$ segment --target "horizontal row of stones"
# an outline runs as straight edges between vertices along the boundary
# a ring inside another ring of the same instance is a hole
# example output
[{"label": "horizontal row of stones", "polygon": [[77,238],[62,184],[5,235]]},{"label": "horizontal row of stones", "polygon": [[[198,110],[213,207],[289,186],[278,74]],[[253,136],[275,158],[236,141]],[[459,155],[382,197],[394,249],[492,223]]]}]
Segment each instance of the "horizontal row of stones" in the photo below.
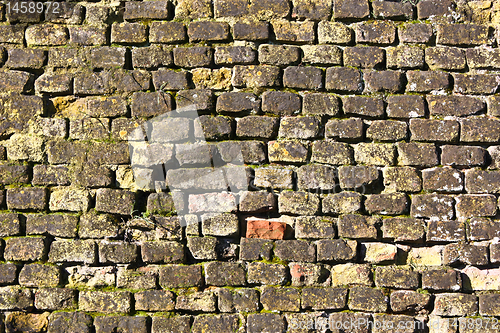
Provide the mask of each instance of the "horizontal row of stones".
[{"label": "horizontal row of stones", "polygon": [[[182,315],[174,316],[159,314],[149,317],[143,314],[136,316],[110,315],[93,315],[83,312],[56,312],[51,314],[47,312],[40,314],[20,312],[8,312],[5,316],[5,323],[8,328],[7,333],[17,332],[21,329],[29,328],[31,332],[45,332],[46,327],[49,333],[92,332],[101,333],[117,331],[125,333],[165,333],[169,332],[190,333],[200,333],[207,332],[207,327],[222,333],[245,332],[251,333],[272,332],[282,333],[287,332],[303,332],[312,326],[315,330],[324,329],[332,327],[341,330],[352,328],[351,332],[365,332],[372,328],[371,332],[378,333],[387,332],[388,328],[403,327],[397,332],[412,333],[425,329],[431,332],[441,332],[445,331],[467,333],[481,331],[489,333],[496,332],[497,319],[493,317],[462,317],[422,316],[415,318],[407,315],[357,312],[332,312],[314,311],[305,313],[288,312],[283,314],[263,312],[257,313],[190,315]],[[480,311],[488,306],[495,306],[488,304],[496,301],[494,296],[491,300],[481,296],[479,304]],[[441,297],[442,303],[458,300]],[[460,300],[465,308],[469,307],[468,300]],[[0,314],[0,325],[4,315]],[[269,332],[269,326],[274,329]]]},{"label": "horizontal row of stones", "polygon": [[[417,192],[461,193],[465,190],[469,193],[456,196],[449,194],[411,194],[411,214],[416,217],[451,219],[456,215],[460,220],[476,216],[495,216],[497,199],[495,195],[500,191],[500,171],[485,171],[477,168],[465,171],[465,176],[461,171],[448,167],[431,168],[422,171],[423,178],[416,169],[409,167],[386,167],[381,172],[376,167],[362,166],[342,166],[338,168],[318,164],[303,166],[297,169],[295,181],[293,169],[282,167],[264,167],[256,169],[255,175],[245,179],[245,172],[252,170],[236,167],[216,169],[204,168],[176,169],[167,172],[167,184],[174,184],[173,193],[180,202],[188,201],[190,213],[236,211],[239,205],[240,212],[274,211],[277,206],[281,214],[313,215],[319,212],[335,214],[361,211],[361,201],[369,213],[397,215],[407,212],[410,206],[407,194],[398,191]],[[96,211],[130,216],[140,196],[135,191],[138,184],[131,183],[132,171],[128,168],[117,173],[117,180],[130,189],[90,188],[114,185],[111,170],[104,167],[83,168],[74,183],[78,186],[32,187],[10,187],[0,191],[0,202],[6,201],[7,209],[15,210],[87,211],[95,203]],[[47,180],[52,186],[64,181],[64,173],[68,171],[65,166],[53,167],[42,166]],[[160,211],[173,210],[171,202],[151,194],[148,199],[148,207]],[[12,173],[19,177],[16,186],[28,181],[23,166],[4,166],[1,170],[7,174]],[[382,184],[382,175],[386,193],[366,195],[340,191],[356,190],[364,193],[379,192]],[[153,182],[156,178],[147,170],[140,182]],[[349,210],[341,210],[335,201],[351,201]],[[282,190],[277,196],[278,206],[274,194],[264,191],[248,191],[261,189]],[[215,191],[225,191],[230,186],[240,194]],[[180,213],[188,210],[184,207],[176,207]],[[84,177],[98,177],[98,180],[85,180]],[[156,207],[155,199],[164,201]],[[244,179],[230,180],[236,176]],[[289,191],[296,186],[299,191]],[[142,174],[138,168],[134,173]],[[226,176],[230,181],[224,181]]]},{"label": "horizontal row of stones", "polygon": [[[337,22],[322,21],[317,24],[313,22],[291,22],[287,20],[274,20],[269,23],[264,21],[238,22],[230,26],[227,22],[205,21],[190,22],[187,27],[181,22],[152,22],[148,25],[141,23],[113,23],[110,27],[106,25],[65,26],[48,24],[26,26],[2,25],[0,32],[0,42],[20,44],[26,42],[28,46],[59,46],[68,44],[77,45],[103,45],[111,43],[120,44],[141,44],[146,42],[168,44],[191,42],[222,42],[231,40],[264,41],[272,38],[278,42],[302,44],[327,43],[346,45],[353,44],[391,45],[399,41],[405,43],[418,43],[469,47],[473,46],[494,44],[499,36],[498,30],[495,37],[492,29],[485,25],[469,24],[442,24],[434,25],[422,23],[405,23],[397,25],[389,21],[364,22],[347,25]],[[432,28],[436,29],[436,35]]]},{"label": "horizontal row of stones", "polygon": [[[420,246],[427,228],[428,243],[456,241],[464,242],[466,227],[464,223],[453,221],[437,221],[426,223],[420,220],[411,218],[397,218],[385,219],[382,224],[379,219],[355,215],[346,215],[338,220],[339,235],[343,237],[358,238],[362,240],[332,239],[336,235],[334,220],[311,217],[296,218],[296,237],[309,237],[319,239],[315,241],[297,240],[283,240],[271,241],[258,239],[242,238],[239,245],[233,240],[208,236],[203,237],[187,236],[187,247],[178,241],[168,239],[180,238],[181,231],[164,230],[128,229],[139,239],[141,232],[143,239],[161,238],[155,241],[143,240],[132,243],[121,241],[96,241],[91,239],[71,240],[58,239],[50,243],[49,239],[44,237],[11,237],[4,240],[3,258],[8,261],[27,262],[46,260],[51,263],[77,263],[94,264],[98,261],[102,264],[132,264],[140,262],[148,264],[177,263],[192,261],[239,259],[247,261],[264,259],[271,260],[271,251],[277,259],[289,262],[334,263],[334,272],[341,268],[350,267],[354,264],[337,264],[354,261],[376,264],[406,264],[419,268],[432,267],[441,269],[444,265],[456,267],[471,265],[482,267],[500,262],[500,245],[496,240],[466,243],[452,243],[445,245]],[[487,219],[475,218],[468,233],[476,238],[498,237],[498,223]],[[324,264],[310,265],[317,268],[317,273],[309,272],[295,281],[294,286],[304,279],[315,279],[314,284],[330,275],[319,274]],[[385,240],[394,240],[398,243],[410,243],[414,246],[400,244],[396,245],[372,241],[377,238],[377,229],[375,223],[377,223]],[[81,233],[88,237],[98,237],[105,234],[113,234],[113,231],[100,229],[93,232],[86,229]],[[261,284],[284,284],[288,282],[284,266],[274,265],[283,269],[283,279],[279,278],[280,283],[268,283],[266,279],[259,280]],[[213,224],[205,223],[203,229],[208,235],[218,233]],[[232,232],[231,236],[237,233],[229,229],[232,225],[223,225],[227,233]],[[52,266],[40,266],[45,269],[60,271]],[[186,229],[193,234],[193,225]],[[59,277],[50,283],[59,284]],[[494,273],[500,269],[494,269],[489,273]],[[114,233],[120,227],[115,225]],[[16,266],[4,266],[10,269]],[[9,279],[9,284],[16,280]],[[419,288],[419,283],[412,287]],[[346,281],[353,277],[346,277]],[[294,270],[291,266],[293,276]]]},{"label": "horizontal row of stones", "polygon": [[[175,19],[180,20],[206,18],[236,18],[265,20],[289,18],[300,20],[354,20],[374,18],[383,19],[407,20],[412,18],[425,19],[433,19],[437,16],[443,16],[442,22],[451,22],[455,19],[460,17],[460,13],[454,12],[455,6],[452,1],[422,1],[414,7],[409,3],[400,3],[389,1],[378,1],[358,0],[354,1],[338,0],[316,0],[312,1],[296,0],[289,1],[285,0],[274,1],[266,0],[255,0],[251,2],[244,0],[206,0],[202,1],[182,0],[173,4],[169,1],[157,1],[153,3],[133,1],[125,2],[124,10],[116,8],[116,4],[111,4],[106,7],[92,4],[63,3],[55,9],[46,8],[45,12],[38,9],[31,12],[22,13],[22,9],[15,10],[15,6],[7,7],[4,15],[4,6],[1,7],[0,16],[1,20],[7,19],[10,23],[37,23],[43,20],[54,23],[71,24],[81,24],[85,17],[85,23],[100,24],[108,22],[111,16],[115,16],[119,20],[166,20]],[[482,5],[482,9],[490,9],[494,13],[500,10],[495,2],[493,6]]]},{"label": "horizontal row of stones", "polygon": [[[462,280],[460,272],[452,269],[429,269],[421,273],[391,266],[375,267],[373,274],[376,287],[372,287],[372,273],[369,265],[357,264],[344,264],[333,266],[331,278],[327,267],[305,263],[291,263],[292,288],[280,286],[287,280],[288,268],[282,265],[257,262],[248,264],[248,284],[272,284],[276,286],[257,286],[253,288],[215,288],[222,286],[238,287],[247,285],[243,266],[238,263],[213,262],[200,266],[169,265],[150,269],[150,275],[138,273],[134,279],[135,272],[119,268],[116,274],[117,284],[143,286],[131,292],[126,289],[108,287],[111,291],[89,291],[57,287],[59,274],[57,267],[38,264],[26,264],[18,275],[21,286],[0,286],[0,310],[32,310],[34,305],[38,310],[65,310],[78,309],[84,311],[104,313],[130,313],[134,311],[164,312],[178,310],[185,312],[255,312],[261,310],[291,312],[309,309],[318,310],[352,310],[372,312],[415,313],[443,316],[474,316],[478,314],[489,316],[498,316],[500,312],[496,305],[500,300],[499,294],[478,293],[478,295],[459,293]],[[78,271],[95,283],[114,284],[115,274],[107,267],[92,268],[81,266],[67,267],[71,278],[78,278]],[[204,280],[211,286],[203,291],[195,291],[184,286],[200,286]],[[416,290],[421,280],[424,290],[440,291],[433,296]],[[160,284],[169,290],[154,289],[158,278]],[[7,269],[13,264],[4,264],[0,267]],[[37,291],[26,287],[41,287]],[[293,288],[294,279],[298,286]],[[472,279],[474,283],[485,284]],[[206,275],[203,279],[202,267]],[[15,268],[11,269],[15,276]]]},{"label": "horizontal row of stones", "polygon": [[[392,69],[421,69],[428,68],[432,70],[463,71],[467,69],[500,69],[500,48],[477,47],[466,49],[444,46],[411,46],[403,45],[384,48],[376,46],[349,46],[341,47],[334,45],[305,45],[301,46],[270,44],[247,46],[236,43],[232,45],[224,44],[213,48],[202,44],[174,47],[163,45],[153,45],[141,47],[132,47],[102,46],[75,48],[51,48],[47,50],[39,48],[0,47],[0,63],[9,69],[39,69],[45,66],[52,68],[68,68],[72,67],[102,69],[127,67],[131,66],[135,68],[179,67],[186,68],[208,67],[214,64],[219,66],[250,65],[258,64],[283,67],[289,65],[306,64],[322,66],[333,66],[342,65],[361,68]],[[261,78],[260,86],[274,86],[278,84],[270,79],[279,74],[279,67],[263,67],[260,75],[265,74],[270,78]],[[253,71],[254,67],[237,67],[236,75],[245,77],[245,69]],[[301,69],[310,71],[309,75],[314,76],[322,73],[319,68],[306,68]],[[230,71],[230,68],[221,68],[225,71]],[[312,87],[309,89],[317,89],[322,87]],[[439,81],[441,85],[446,78]],[[234,85],[242,87],[242,83]],[[64,74],[58,77],[65,78]]]}]

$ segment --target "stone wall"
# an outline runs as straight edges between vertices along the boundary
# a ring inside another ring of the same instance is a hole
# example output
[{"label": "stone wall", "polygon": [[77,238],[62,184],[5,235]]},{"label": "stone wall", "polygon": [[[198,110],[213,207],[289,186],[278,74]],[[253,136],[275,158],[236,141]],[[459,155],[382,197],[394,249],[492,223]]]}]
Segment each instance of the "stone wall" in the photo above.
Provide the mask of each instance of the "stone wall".
[{"label": "stone wall", "polygon": [[[498,332],[500,315],[500,223],[498,219],[498,196],[500,192],[500,56],[499,1],[422,0],[418,3],[370,0],[178,0],[172,1],[60,2],[39,13],[35,2],[23,15],[21,2],[12,1],[1,5],[0,46],[0,332],[100,333],[237,332],[331,332]],[[244,185],[234,187],[205,177],[207,162],[223,161],[222,176]],[[167,118],[174,125],[163,128],[158,119],[179,109],[196,111],[196,119]],[[179,191],[173,191],[174,180],[186,185]],[[150,141],[156,130],[162,142]]]}]

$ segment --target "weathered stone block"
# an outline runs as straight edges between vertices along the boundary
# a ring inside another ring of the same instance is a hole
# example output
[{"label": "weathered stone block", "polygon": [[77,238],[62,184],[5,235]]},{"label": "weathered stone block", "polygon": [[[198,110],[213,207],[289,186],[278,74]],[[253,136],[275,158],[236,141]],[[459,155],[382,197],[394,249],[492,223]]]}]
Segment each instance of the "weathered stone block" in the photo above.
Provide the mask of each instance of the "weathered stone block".
[{"label": "weathered stone block", "polygon": [[90,315],[80,312],[53,312],[49,317],[48,329],[47,333],[89,333],[91,330],[92,322],[92,318]]},{"label": "weathered stone block", "polygon": [[136,2],[132,1],[126,1],[125,4],[125,10],[122,17],[126,20],[143,19],[167,19],[169,16],[169,6],[167,1],[159,1],[152,3],[147,2],[141,3]]},{"label": "weathered stone block", "polygon": [[236,40],[247,40],[254,41],[267,40],[269,37],[269,23],[262,21],[257,21],[253,22],[238,22],[234,24],[233,29],[233,38]]},{"label": "weathered stone block", "polygon": [[429,92],[435,90],[441,90],[448,89],[450,82],[450,76],[447,72],[433,71],[406,71],[407,82],[407,91],[412,92]]},{"label": "weathered stone block", "polygon": [[40,310],[56,310],[71,309],[76,307],[76,294],[75,290],[62,288],[45,288],[38,290],[35,294],[35,307]]},{"label": "weathered stone block", "polygon": [[139,44],[147,41],[146,26],[140,23],[134,23],[125,22],[121,23],[113,23],[111,27],[111,43],[126,44],[131,44],[135,43]]},{"label": "weathered stone block", "polygon": [[408,207],[408,200],[406,194],[402,193],[391,193],[387,194],[375,194],[367,196],[365,202],[365,209],[371,214],[399,215],[405,213]]},{"label": "weathered stone block", "polygon": [[395,159],[396,155],[396,150],[394,144],[370,143],[359,143],[354,146],[354,157],[355,161],[359,164],[368,165],[389,166],[394,164]]},{"label": "weathered stone block", "polygon": [[496,171],[488,171],[475,168],[466,171],[465,176],[465,188],[468,193],[490,193],[494,194],[499,193],[498,187],[500,183],[500,172]]},{"label": "weathered stone block", "polygon": [[374,217],[368,217],[361,215],[347,214],[349,215],[343,215],[339,218],[338,223],[338,233],[339,237],[342,237],[356,239],[377,239],[377,227],[374,225],[380,221]]},{"label": "weathered stone block", "polygon": [[309,1],[305,0],[292,0],[293,5],[292,18],[303,19],[308,19],[313,21],[328,20],[330,19],[332,8],[332,4],[330,1],[320,0]]},{"label": "weathered stone block", "polygon": [[156,90],[177,90],[188,89],[191,85],[189,77],[187,71],[178,71],[167,69],[162,68],[157,71],[153,72],[153,83]]},{"label": "weathered stone block", "polygon": [[44,260],[46,256],[47,248],[46,250],[45,239],[41,237],[16,237],[12,238],[5,239],[5,245],[4,252],[3,256],[5,260],[10,261],[10,260],[17,261],[37,261]]},{"label": "weathered stone block", "polygon": [[248,269],[248,283],[252,284],[273,285],[284,285],[288,282],[289,278],[289,273],[287,267],[283,265],[279,264],[269,264],[261,262],[254,262],[249,264]]},{"label": "weathered stone block", "polygon": [[78,45],[93,46],[103,45],[108,43],[107,30],[107,26],[101,24],[95,25],[88,25],[72,26],[68,27],[69,33],[69,40],[70,44]]},{"label": "weathered stone block", "polygon": [[350,96],[342,98],[344,114],[349,115],[356,115],[368,117],[373,118],[379,118],[383,116],[385,112],[384,109],[384,104],[383,100],[379,98],[359,96]]},{"label": "weathered stone block", "polygon": [[379,179],[379,171],[375,167],[367,166],[342,166],[338,168],[340,187],[345,190],[346,189],[365,189],[370,188],[378,183]]},{"label": "weathered stone block", "polygon": [[326,71],[326,76],[325,87],[327,90],[331,90],[335,92],[342,92],[361,93],[363,85],[361,73],[358,69],[346,67],[329,67]]},{"label": "weathered stone block", "polygon": [[216,312],[216,297],[215,293],[208,291],[204,292],[193,292],[184,294],[180,294],[177,296],[175,310],[184,310],[196,312],[196,311],[209,312]]},{"label": "weathered stone block", "polygon": [[372,4],[373,10],[373,14],[376,18],[383,19],[411,19],[413,16],[413,8],[412,4],[408,3],[402,3],[386,1],[373,1]]},{"label": "weathered stone block", "polygon": [[314,245],[306,241],[302,240],[276,240],[275,243],[274,254],[281,259],[286,261],[307,262],[315,262],[316,256],[316,250]]},{"label": "weathered stone block", "polygon": [[378,92],[382,92],[395,93],[399,92],[404,88],[403,79],[403,73],[398,71],[366,71],[363,76],[365,83],[365,91],[371,93]]},{"label": "weathered stone block", "polygon": [[[500,121],[496,119],[492,118],[474,117],[469,117],[471,118],[461,119],[461,134],[460,141],[464,142],[479,143],[490,143],[497,142],[500,138]],[[475,111],[479,111],[476,107]]]},{"label": "weathered stone block", "polygon": [[488,245],[479,243],[480,244],[473,244],[453,243],[445,246],[443,253],[443,257],[445,265],[466,265],[481,266],[489,264],[488,251]]},{"label": "weathered stone block", "polygon": [[318,211],[319,207],[320,200],[318,196],[314,193],[302,192],[288,191],[284,191],[279,194],[278,201],[278,207],[280,214],[308,215],[314,215]]},{"label": "weathered stone block", "polygon": [[184,247],[181,243],[174,241],[166,241],[162,240],[160,241],[149,241],[142,243],[141,248],[141,252],[142,260],[147,263],[179,263],[184,261],[185,254],[184,253]]},{"label": "weathered stone block", "polygon": [[388,239],[394,239],[395,242],[416,241],[422,241],[425,231],[425,223],[421,220],[414,218],[395,217],[396,218],[383,219],[383,224],[381,228],[383,234],[383,238]]},{"label": "weathered stone block", "polygon": [[106,292],[100,291],[83,291],[79,293],[79,309],[86,311],[93,312],[116,313],[129,313],[131,309],[132,295],[130,292],[126,291]]},{"label": "weathered stone block", "polygon": [[218,291],[218,307],[219,311],[224,312],[253,312],[258,310],[258,299],[259,299],[257,291],[255,289],[245,288],[234,289],[232,290],[224,288],[220,288]]},{"label": "weathered stone block", "polygon": [[300,54],[301,49],[296,46],[275,45],[269,44],[260,44],[258,51],[258,61],[262,64],[281,66],[290,65],[299,63],[301,55]]},{"label": "weathered stone block", "polygon": [[423,189],[426,190],[440,192],[459,192],[463,191],[464,185],[463,174],[459,171],[452,168],[444,167],[446,168],[435,168],[422,170],[423,184]]},{"label": "weathered stone block", "polygon": [[77,189],[75,188],[60,187],[53,190],[50,196],[49,209],[52,211],[87,211],[90,203],[90,199],[88,190]]},{"label": "weathered stone block", "polygon": [[425,166],[429,167],[438,165],[438,157],[436,151],[436,146],[432,143],[413,143],[399,142],[396,144],[398,151],[398,161],[400,165],[411,166]]},{"label": "weathered stone block", "polygon": [[320,21],[318,25],[318,40],[320,44],[328,43],[335,44],[350,44],[353,39],[354,34],[351,28],[339,22]]},{"label": "weathered stone block", "polygon": [[[250,212],[254,213],[272,211],[276,209],[276,200],[274,194],[270,193],[266,191],[256,191],[258,192],[250,191],[246,191],[240,194],[239,205],[239,210],[242,212]],[[255,185],[255,179],[254,182]]]},{"label": "weathered stone block", "polygon": [[59,267],[55,266],[39,264],[34,263],[25,265],[21,270],[19,276],[19,285],[26,287],[35,287],[40,288],[51,287],[55,287],[59,284],[61,279],[61,275]]},{"label": "weathered stone block", "polygon": [[269,161],[272,162],[306,162],[309,150],[309,146],[298,141],[286,140],[280,141],[272,141],[268,142],[268,147]]},{"label": "weathered stone block", "polygon": [[453,208],[454,200],[451,196],[436,194],[423,194],[421,195],[416,195],[412,196],[411,215],[413,217],[424,217],[434,221],[441,220],[451,220],[454,216],[454,210]]},{"label": "weathered stone block", "polygon": [[134,296],[135,301],[134,306],[135,310],[144,311],[172,311],[175,307],[175,303],[174,299],[175,295],[173,292],[164,290],[148,290],[135,293]]},{"label": "weathered stone block", "polygon": [[188,266],[180,265],[165,265],[160,268],[159,273],[159,284],[164,288],[182,288],[193,287],[201,285],[203,280],[202,271],[202,267],[198,265],[192,265]]},{"label": "weathered stone block", "polygon": [[386,190],[394,192],[417,192],[421,190],[422,186],[422,181],[416,169],[411,167],[387,167],[383,169],[384,186]]},{"label": "weathered stone block", "polygon": [[437,44],[460,46],[461,45],[473,46],[474,45],[481,45],[488,44],[488,27],[484,25],[470,24],[437,24]]},{"label": "weathered stone block", "polygon": [[384,50],[378,47],[371,46],[369,47],[346,47],[344,50],[344,66],[348,66],[364,68],[378,68],[383,66],[385,59],[385,54]]},{"label": "weathered stone block", "polygon": [[152,319],[152,333],[163,333],[175,331],[181,333],[189,333],[191,324],[191,316],[181,315],[183,316],[170,317],[154,316]]},{"label": "weathered stone block", "polygon": [[315,35],[314,31],[315,26],[314,22],[307,21],[299,22],[291,22],[287,20],[276,20],[272,22],[273,30],[275,34],[277,41],[287,43],[313,43],[315,40]]},{"label": "weathered stone block", "polygon": [[312,67],[291,66],[284,69],[283,82],[284,87],[290,88],[301,89],[318,90],[323,87],[323,72],[320,68]]},{"label": "weathered stone block", "polygon": [[112,242],[104,241],[99,244],[99,262],[104,264],[123,263],[131,263],[135,262],[137,258],[137,254],[138,250],[137,245],[119,241],[117,242]]},{"label": "weathered stone block", "polygon": [[338,0],[334,3],[333,10],[334,10],[332,18],[335,19],[348,19],[350,20],[355,19],[359,19],[367,17],[370,13],[369,4],[367,0],[356,0],[352,1],[346,0]]},{"label": "weathered stone block", "polygon": [[[362,120],[363,119],[351,117],[344,119],[329,119],[325,127],[325,137],[332,138],[342,140],[352,140],[361,139],[364,134],[364,124]],[[331,146],[331,144],[323,143],[317,143],[321,141],[313,142],[313,147],[320,146]],[[352,160],[352,153],[349,153],[349,160],[353,161]],[[349,146],[342,144],[346,147],[349,147],[350,152],[353,149]],[[351,164],[352,162],[341,163],[344,164]],[[342,146],[339,144],[337,148]]]},{"label": "weathered stone block", "polygon": [[96,316],[94,320],[95,333],[102,333],[116,331],[121,331],[125,333],[130,333],[134,332],[141,333],[147,333],[147,317],[143,316],[128,317],[121,315],[116,316]]},{"label": "weathered stone block", "polygon": [[434,309],[433,313],[437,315],[446,316],[466,316],[475,315],[478,310],[478,303],[477,296],[465,294],[459,294],[446,293],[437,295],[434,303]]},{"label": "weathered stone block", "polygon": [[57,240],[52,242],[48,256],[48,261],[51,262],[72,262],[70,263],[80,262],[88,264],[93,264],[96,260],[96,243],[92,240]]},{"label": "weathered stone block", "polygon": [[450,120],[419,119],[411,119],[410,124],[411,140],[427,142],[454,142],[458,141],[459,135],[459,125],[458,121]]},{"label": "weathered stone block", "polygon": [[360,23],[356,25],[356,43],[365,43],[383,45],[389,45],[394,43],[396,35],[396,27],[392,22],[388,21],[381,21],[376,23],[364,22]]},{"label": "weathered stone block", "polygon": [[317,252],[317,261],[324,262],[345,262],[353,260],[356,256],[357,250],[357,241],[338,239],[324,239],[316,242]]},{"label": "weathered stone block", "polygon": [[50,24],[42,24],[38,25],[32,25],[26,28],[25,34],[26,40],[28,46],[56,46],[65,45],[68,40],[68,35],[67,28],[63,26],[56,25]]},{"label": "weathered stone block", "polygon": [[467,194],[463,195],[459,195],[455,198],[456,200],[456,212],[458,220],[466,220],[470,218],[475,217],[495,216],[497,209],[497,201],[495,195],[483,194]]},{"label": "weathered stone block", "polygon": [[212,262],[204,265],[205,280],[208,285],[223,286],[241,286],[246,284],[246,272],[242,265],[237,263]]},{"label": "weathered stone block", "polygon": [[393,291],[390,296],[390,301],[391,309],[395,312],[414,312],[416,313],[429,307],[431,296],[427,294],[423,294],[415,291],[402,290],[400,291]]},{"label": "weathered stone block", "polygon": [[465,51],[461,49],[454,47],[449,47],[438,46],[426,48],[425,53],[425,60],[427,64],[431,70],[463,70],[466,66],[466,60]]},{"label": "weathered stone block", "polygon": [[460,291],[462,284],[461,276],[459,272],[455,270],[451,269],[441,270],[430,270],[422,272],[422,288],[425,289],[444,291]]},{"label": "weathered stone block", "polygon": [[129,215],[133,211],[135,203],[135,194],[131,192],[117,189],[98,189],[96,192],[96,210],[98,211],[112,213],[116,214]]},{"label": "weathered stone block", "polygon": [[[202,231],[203,235],[208,236],[216,236],[235,237],[239,235],[239,222],[237,216],[234,214],[222,214],[214,215],[208,214],[203,216],[202,217]],[[234,200],[234,208],[236,208],[236,204]],[[221,201],[219,198],[219,202]]]},{"label": "weathered stone block", "polygon": [[444,246],[436,245],[437,246],[418,248],[416,247],[412,248],[408,254],[407,263],[411,265],[418,266],[439,266],[443,265],[444,261],[443,260],[443,256]]},{"label": "weathered stone block", "polygon": [[[426,99],[429,106],[430,114],[440,116],[455,116],[459,117],[471,115],[475,114],[480,112],[486,108],[486,104],[482,101],[476,98],[468,96],[430,96]],[[462,139],[464,134],[462,132]]]},{"label": "weathered stone block", "polygon": [[393,266],[389,266],[387,267],[377,267],[375,271],[375,283],[377,287],[383,287],[403,289],[417,289],[420,284],[420,274],[409,269],[397,268]]},{"label": "weathered stone block", "polygon": [[264,288],[261,294],[260,301],[263,306],[265,310],[288,311],[292,312],[296,312],[300,310],[300,294],[298,290],[294,288],[272,287],[264,287]]},{"label": "weathered stone block", "polygon": [[227,39],[229,35],[229,26],[227,23],[223,22],[201,21],[193,22],[189,24],[187,32],[190,42],[209,41],[223,41]]},{"label": "weathered stone block", "polygon": [[361,205],[362,195],[358,193],[354,192],[342,192],[338,193],[332,193],[328,194],[323,198],[322,203],[322,212],[326,214],[344,214],[355,213],[361,209]]},{"label": "weathered stone block", "polygon": [[330,45],[305,45],[301,47],[303,54],[302,61],[303,63],[319,65],[341,65],[342,56],[342,52],[340,48],[336,46]]},{"label": "weathered stone block", "polygon": [[386,312],[388,307],[388,297],[384,295],[383,291],[380,289],[371,288],[367,287],[354,287],[350,289],[348,304],[350,310],[357,310],[371,312]]}]

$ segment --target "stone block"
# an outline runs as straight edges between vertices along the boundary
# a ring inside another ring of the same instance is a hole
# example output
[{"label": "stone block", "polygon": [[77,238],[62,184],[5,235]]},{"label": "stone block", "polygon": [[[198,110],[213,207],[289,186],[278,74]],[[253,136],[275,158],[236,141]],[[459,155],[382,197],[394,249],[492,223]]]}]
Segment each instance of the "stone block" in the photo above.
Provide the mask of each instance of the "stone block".
[{"label": "stone block", "polygon": [[388,307],[388,297],[384,295],[383,291],[380,289],[365,287],[351,287],[349,295],[348,306],[350,310],[356,310],[370,312],[386,312]]},{"label": "stone block", "polygon": [[383,66],[385,59],[385,51],[379,47],[371,46],[366,47],[346,47],[344,50],[344,66],[349,66],[361,68],[380,68]]},{"label": "stone block", "polygon": [[146,42],[147,40],[146,26],[139,23],[135,23],[123,22],[121,23],[113,23],[111,27],[111,43],[126,44],[132,44],[136,43],[138,44]]},{"label": "stone block", "polygon": [[377,229],[375,224],[379,222],[377,218],[373,217],[368,217],[361,215],[347,214],[349,215],[343,215],[339,218],[338,223],[338,233],[339,237],[342,237],[356,239],[377,239]]},{"label": "stone block", "polygon": [[335,263],[351,261],[356,258],[357,252],[357,241],[338,239],[323,239],[316,242],[317,254],[317,261],[324,262],[337,262]]},{"label": "stone block", "polygon": [[115,313],[129,313],[131,309],[132,294],[127,291],[106,292],[100,291],[83,291],[79,293],[79,308],[84,311],[94,312]]},{"label": "stone block", "polygon": [[354,34],[351,28],[339,22],[320,21],[318,25],[318,40],[321,45],[326,43],[333,44],[349,44],[352,42]]},{"label": "stone block", "polygon": [[[180,310],[196,312],[200,311],[205,312],[216,312],[216,300],[217,298],[214,292],[206,291],[208,292],[190,292],[184,294],[180,294],[177,296],[175,309]],[[194,329],[194,327],[191,328]]]},{"label": "stone block", "polygon": [[47,252],[45,239],[41,237],[15,237],[5,239],[5,246],[3,256],[4,259],[8,261],[36,261],[45,260]]},{"label": "stone block", "polygon": [[451,47],[438,46],[426,48],[425,53],[425,61],[431,70],[460,70],[465,69],[466,65],[466,58],[465,51],[455,47]]},{"label": "stone block", "polygon": [[316,258],[316,250],[314,245],[304,240],[279,240],[275,242],[274,254],[281,259],[286,261],[307,262],[314,262]]},{"label": "stone block", "polygon": [[299,63],[301,55],[301,49],[296,46],[275,45],[269,44],[261,44],[258,49],[258,59],[259,63],[264,64],[279,66],[283,66],[295,64]]},{"label": "stone block", "polygon": [[59,267],[55,266],[34,263],[25,265],[21,270],[19,274],[19,284],[24,287],[32,287],[41,288],[54,287],[58,286],[61,280],[61,275]]},{"label": "stone block", "polygon": [[439,168],[434,168],[422,170],[423,184],[424,191],[425,190],[440,192],[459,192],[463,191],[464,185],[463,174],[458,170],[453,169],[448,167],[441,168],[437,167]]},{"label": "stone block", "polygon": [[383,117],[385,113],[383,100],[379,98],[360,96],[350,96],[342,98],[344,114],[349,115],[354,115],[363,116],[371,118],[379,118]]},{"label": "stone block", "polygon": [[420,284],[420,273],[407,269],[401,268],[397,268],[393,266],[388,266],[386,267],[377,267],[375,270],[375,283],[377,287],[381,287],[403,289],[417,289]]},{"label": "stone block", "polygon": [[273,311],[281,311],[298,312],[300,309],[300,295],[299,291],[295,288],[273,287],[264,287],[260,297],[260,301],[262,305],[265,310]]},{"label": "stone block", "polygon": [[439,242],[454,242],[465,241],[466,235],[466,228],[464,222],[450,221],[433,221],[428,223],[427,240],[429,243],[434,241]]},{"label": "stone block", "polygon": [[52,242],[48,256],[49,262],[63,262],[80,263],[91,264],[95,263],[96,259],[96,243],[92,240],[57,240]]},{"label": "stone block", "polygon": [[307,215],[313,215],[317,212],[319,208],[320,200],[318,196],[312,193],[305,192],[299,191],[284,191],[279,194],[278,201],[278,205],[279,213],[282,214]]},{"label": "stone block", "polygon": [[425,223],[421,220],[414,218],[395,217],[393,218],[383,219],[383,223],[382,228],[383,238],[388,239],[392,239],[396,242],[412,242],[419,241],[423,240],[425,229]]},{"label": "stone block", "polygon": [[[353,117],[342,119],[331,119],[326,123],[325,130],[325,136],[328,138],[332,138],[342,140],[350,141],[355,140],[362,139],[364,135],[364,124],[362,119]],[[317,145],[316,141],[313,145]]]},{"label": "stone block", "polygon": [[159,273],[159,284],[164,288],[183,288],[199,286],[201,285],[203,280],[202,271],[202,267],[198,265],[192,265],[188,266],[182,265],[165,265],[160,268]]},{"label": "stone block", "polygon": [[401,121],[385,120],[376,120],[372,121],[366,131],[366,137],[375,141],[399,141],[405,139],[407,136],[407,124]]}]

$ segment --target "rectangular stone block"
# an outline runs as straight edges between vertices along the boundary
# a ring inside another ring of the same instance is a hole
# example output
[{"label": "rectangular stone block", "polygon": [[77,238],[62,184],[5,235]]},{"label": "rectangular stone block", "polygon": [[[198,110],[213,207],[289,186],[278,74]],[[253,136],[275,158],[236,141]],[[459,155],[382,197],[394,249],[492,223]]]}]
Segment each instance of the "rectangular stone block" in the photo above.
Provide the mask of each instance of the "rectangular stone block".
[{"label": "rectangular stone block", "polygon": [[83,291],[79,293],[79,309],[84,311],[110,313],[129,313],[131,309],[132,295],[130,292],[126,291],[107,292],[97,291]]}]

